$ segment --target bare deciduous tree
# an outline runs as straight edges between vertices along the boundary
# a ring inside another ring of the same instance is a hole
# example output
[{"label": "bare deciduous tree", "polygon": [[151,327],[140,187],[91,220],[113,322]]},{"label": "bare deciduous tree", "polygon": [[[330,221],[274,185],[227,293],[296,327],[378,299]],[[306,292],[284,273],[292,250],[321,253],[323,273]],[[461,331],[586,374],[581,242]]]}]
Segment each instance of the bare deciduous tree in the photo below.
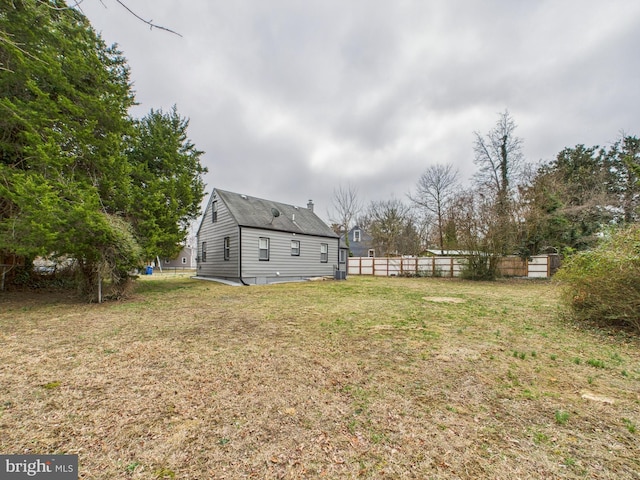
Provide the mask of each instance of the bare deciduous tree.
[{"label": "bare deciduous tree", "polygon": [[369,232],[373,239],[373,244],[377,252],[381,252],[385,255],[412,254],[417,254],[419,247],[419,236],[409,207],[396,198],[391,200],[371,202],[367,214],[370,221]]},{"label": "bare deciduous tree", "polygon": [[514,132],[517,126],[507,109],[499,117],[495,127],[484,136],[474,131],[475,139],[474,151],[475,155],[474,162],[479,168],[476,178],[480,186],[491,189],[495,194],[498,207],[506,210],[514,180],[516,179],[522,167],[523,156],[522,151],[522,139],[516,136]]},{"label": "bare deciduous tree", "polygon": [[335,214],[335,218],[331,218],[331,222],[340,226],[345,234],[347,246],[349,246],[348,232],[353,220],[360,211],[362,207],[358,199],[358,193],[357,188],[348,183],[346,187],[340,186],[336,189],[334,189],[332,203]]},{"label": "bare deciduous tree", "polygon": [[504,255],[505,245],[513,241],[512,236],[511,224],[504,225],[495,206],[495,200],[491,195],[487,195],[479,189],[461,192],[457,194],[453,206],[455,213],[456,233],[460,248],[467,253],[467,263],[462,275],[468,278],[479,280],[492,280],[497,276],[499,258]]},{"label": "bare deciduous tree", "polygon": [[436,224],[438,239],[438,245],[442,253],[444,253],[445,243],[444,234],[446,219],[446,213],[459,185],[458,180],[458,171],[450,164],[438,164],[428,167],[418,180],[415,195],[409,194],[409,198],[412,202],[426,211],[428,215],[433,217]]},{"label": "bare deciduous tree", "polygon": [[491,227],[487,233],[492,255],[505,255],[514,253],[518,242],[515,228],[518,222],[516,218],[515,194],[517,190],[517,183],[523,169],[522,139],[515,135],[516,124],[506,109],[499,117],[495,127],[484,136],[476,132],[474,149],[475,153],[474,161],[479,168],[476,178],[478,186],[477,192],[481,193],[484,197],[483,202],[484,208],[488,208],[488,220]]}]

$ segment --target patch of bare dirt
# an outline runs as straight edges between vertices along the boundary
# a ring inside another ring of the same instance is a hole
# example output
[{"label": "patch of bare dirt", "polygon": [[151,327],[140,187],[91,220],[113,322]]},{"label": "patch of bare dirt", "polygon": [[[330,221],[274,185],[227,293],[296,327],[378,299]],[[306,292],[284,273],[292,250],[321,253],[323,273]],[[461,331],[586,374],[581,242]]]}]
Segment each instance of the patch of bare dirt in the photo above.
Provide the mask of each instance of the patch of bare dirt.
[{"label": "patch of bare dirt", "polygon": [[440,303],[464,303],[467,301],[466,300],[462,298],[450,297],[424,297],[424,300],[431,302]]}]

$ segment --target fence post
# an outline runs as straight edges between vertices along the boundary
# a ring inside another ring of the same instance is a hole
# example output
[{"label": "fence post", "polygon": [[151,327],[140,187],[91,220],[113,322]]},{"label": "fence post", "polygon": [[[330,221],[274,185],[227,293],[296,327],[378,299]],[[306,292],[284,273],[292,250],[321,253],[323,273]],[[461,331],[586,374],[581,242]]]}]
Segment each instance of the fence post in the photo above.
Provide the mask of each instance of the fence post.
[{"label": "fence post", "polygon": [[450,275],[452,279],[454,276],[454,259],[452,256],[450,259]]},{"label": "fence post", "polygon": [[551,276],[551,266],[550,257],[548,254],[546,257],[547,274],[547,278],[550,278]]}]

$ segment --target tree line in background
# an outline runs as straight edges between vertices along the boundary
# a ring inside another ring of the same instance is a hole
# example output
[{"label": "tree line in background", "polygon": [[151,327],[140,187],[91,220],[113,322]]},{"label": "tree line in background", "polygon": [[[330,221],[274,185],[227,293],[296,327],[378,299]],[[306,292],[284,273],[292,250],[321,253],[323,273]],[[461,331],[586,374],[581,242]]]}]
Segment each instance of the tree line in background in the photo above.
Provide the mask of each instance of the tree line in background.
[{"label": "tree line in background", "polygon": [[64,1],[0,0],[0,257],[23,257],[29,261],[41,255],[69,258],[77,275],[76,280],[82,290],[92,295],[102,279],[108,279],[118,295],[125,288],[131,271],[147,259],[175,256],[186,237],[189,224],[198,216],[204,189],[202,177],[206,170],[200,163],[201,153],[187,137],[188,120],[180,116],[175,107],[167,112],[152,110],[141,119],[132,118],[127,111],[136,103],[126,60],[115,46],[107,46],[82,13],[67,6]]},{"label": "tree line in background", "polygon": [[463,190],[454,166],[440,163],[429,166],[419,178],[414,192],[408,194],[408,204],[397,199],[372,202],[362,212],[354,187],[340,188],[334,192],[334,209],[341,213],[335,225],[338,231],[348,231],[351,219],[372,236],[372,248],[385,255],[409,254],[420,255],[425,248],[463,251],[467,259],[464,277],[488,281],[497,277],[499,259],[506,255],[519,255],[524,258],[541,253],[560,253],[566,261],[556,277],[560,280],[562,304],[570,318],[598,325],[629,327],[640,332],[640,161],[640,139],[623,133],[609,148],[579,145],[565,148],[551,161],[530,168],[523,160],[521,139],[515,135],[515,122],[505,110],[492,130],[485,135],[475,134],[474,150],[477,169],[472,187]]},{"label": "tree line in background", "polygon": [[467,277],[481,279],[493,279],[497,274],[498,259],[505,255],[519,255],[524,258],[541,253],[559,253],[564,255],[593,248],[609,228],[633,224],[639,220],[640,192],[640,142],[637,137],[624,134],[611,146],[605,147],[579,145],[563,149],[553,160],[533,167],[524,162],[521,138],[515,135],[516,125],[509,111],[500,114],[494,128],[484,135],[475,132],[474,151],[477,169],[470,188],[462,188],[457,170],[451,164],[437,163],[428,167],[417,180],[415,190],[407,195],[407,202],[397,199],[371,202],[364,210],[357,201],[357,191],[352,187],[340,188],[334,192],[334,209],[341,214],[335,224],[341,232],[351,226],[348,219],[367,231],[373,237],[372,246],[379,255],[419,255],[426,249],[465,251],[469,259]]}]

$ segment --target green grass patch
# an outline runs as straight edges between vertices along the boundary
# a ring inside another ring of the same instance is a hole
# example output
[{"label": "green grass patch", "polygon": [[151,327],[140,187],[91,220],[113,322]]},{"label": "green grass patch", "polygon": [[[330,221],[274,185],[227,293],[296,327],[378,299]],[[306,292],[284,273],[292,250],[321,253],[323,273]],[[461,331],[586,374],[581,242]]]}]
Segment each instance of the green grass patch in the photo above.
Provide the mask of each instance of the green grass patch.
[{"label": "green grass patch", "polygon": [[561,425],[565,425],[568,421],[570,417],[569,413],[563,410],[556,410],[554,414],[555,420],[557,424]]}]

